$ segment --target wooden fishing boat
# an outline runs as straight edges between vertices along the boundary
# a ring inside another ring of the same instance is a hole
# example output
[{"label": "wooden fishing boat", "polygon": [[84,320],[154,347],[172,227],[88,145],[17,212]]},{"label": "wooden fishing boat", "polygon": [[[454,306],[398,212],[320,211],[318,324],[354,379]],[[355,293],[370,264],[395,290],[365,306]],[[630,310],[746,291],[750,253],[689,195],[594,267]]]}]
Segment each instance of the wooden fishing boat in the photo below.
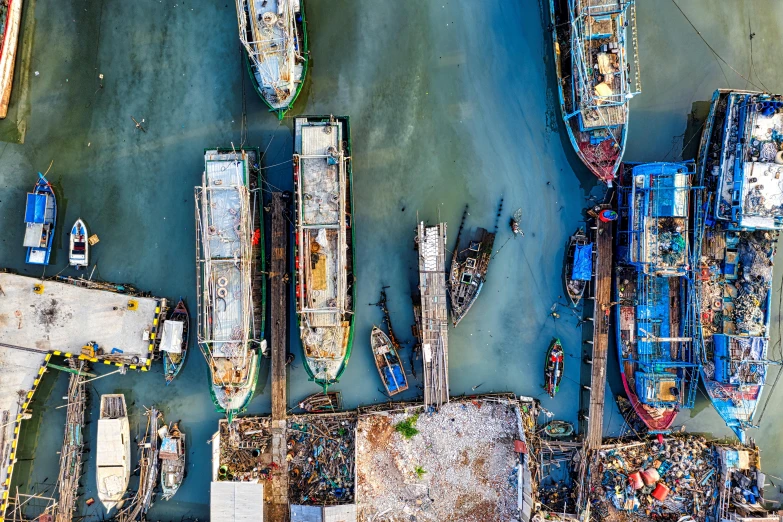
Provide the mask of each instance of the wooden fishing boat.
[{"label": "wooden fishing boat", "polygon": [[487,276],[488,267],[492,257],[492,251],[496,234],[488,232],[485,228],[477,228],[465,244],[459,243],[462,238],[461,228],[457,238],[457,244],[452,257],[448,287],[451,304],[451,311],[452,323],[456,327],[477,300]]},{"label": "wooden fishing boat", "polygon": [[584,233],[584,229],[580,228],[571,236],[565,257],[564,276],[567,293],[572,305],[576,307],[582,299],[587,283],[592,278],[592,244]]},{"label": "wooden fishing boat", "polygon": [[324,391],[339,380],[348,362],[353,344],[355,307],[354,254],[354,222],[349,119],[343,116],[308,116],[295,119],[293,170],[295,189],[295,279],[296,307],[304,356],[304,367],[310,378],[323,387]]},{"label": "wooden fishing boat", "polygon": [[342,409],[341,393],[336,391],[329,391],[325,393],[319,393],[311,395],[302,400],[298,405],[298,407],[308,412],[314,413],[321,412],[334,412]]},{"label": "wooden fishing boat", "polygon": [[544,388],[550,397],[554,398],[559,389],[564,370],[564,352],[560,340],[554,337],[547,351],[545,366],[545,384]]},{"label": "wooden fishing boat", "polygon": [[88,231],[83,221],[80,217],[74,224],[71,230],[69,242],[69,264],[77,269],[86,268],[89,263],[89,252]]},{"label": "wooden fishing boat", "polygon": [[[611,184],[622,161],[628,128],[629,99],[640,92],[637,48],[629,43],[627,35],[629,25],[635,42],[636,29],[634,0],[549,0],[550,14],[550,28],[552,37],[560,106],[568,137],[577,154],[592,173],[605,183]],[[628,52],[633,52],[635,83],[633,88]]]},{"label": "wooden fishing boat", "polygon": [[376,366],[387,393],[391,396],[408,389],[408,383],[403,364],[396,349],[385,332],[374,325],[371,334],[371,346]]},{"label": "wooden fishing boat", "polygon": [[23,0],[8,0],[3,2],[4,6],[2,31],[2,44],[0,48],[0,120],[7,116],[13,84],[14,70],[21,24]]},{"label": "wooden fishing boat", "polygon": [[282,119],[287,111],[291,108],[303,87],[308,67],[309,57],[306,19],[303,0],[236,0],[240,40],[245,50],[248,68],[255,89],[266,105]]},{"label": "wooden fishing boat", "polygon": [[521,227],[522,211],[521,207],[515,211],[510,220],[510,225],[511,229],[514,234],[514,236],[519,235],[524,238],[524,233]]},{"label": "wooden fishing boat", "polygon": [[32,193],[27,194],[25,214],[25,226],[24,245],[27,249],[26,260],[27,264],[48,265],[50,257],[56,225],[57,210],[56,197],[52,187],[43,174],[39,173],[39,177]]},{"label": "wooden fishing boat", "polygon": [[[254,183],[252,178],[254,166],[258,160],[258,149],[213,149],[204,151],[205,166],[201,185],[195,188],[196,211],[198,314],[198,343],[209,366],[211,396],[218,412],[225,413],[229,419],[245,410],[254,394],[259,372],[259,360],[258,347],[265,345],[261,338],[263,331],[255,328],[255,305],[263,310],[264,293],[259,291],[254,304],[253,273],[255,263],[253,239],[254,229],[263,230],[263,213],[251,203],[250,190]],[[263,271],[263,255],[257,268]]]},{"label": "wooden fishing boat", "polygon": [[176,377],[184,364],[188,349],[189,317],[189,313],[183,300],[181,298],[172,313],[163,323],[160,344],[160,349],[163,355],[164,371],[164,375],[167,385]]},{"label": "wooden fishing boat", "polygon": [[97,433],[96,480],[99,500],[103,503],[107,512],[111,511],[114,507],[120,508],[129,483],[131,459],[128,416],[124,394],[107,394],[101,396],[100,411]]},{"label": "wooden fishing boat", "polygon": [[161,443],[159,457],[160,455],[160,482],[163,493],[162,500],[170,500],[178,490],[184,479],[186,468],[186,457],[185,434],[180,431],[177,421],[169,427],[164,426],[160,431]]},{"label": "wooden fishing boat", "polygon": [[559,420],[555,420],[546,424],[543,428],[544,433],[551,438],[563,438],[571,436],[574,432],[574,426],[568,422]]}]

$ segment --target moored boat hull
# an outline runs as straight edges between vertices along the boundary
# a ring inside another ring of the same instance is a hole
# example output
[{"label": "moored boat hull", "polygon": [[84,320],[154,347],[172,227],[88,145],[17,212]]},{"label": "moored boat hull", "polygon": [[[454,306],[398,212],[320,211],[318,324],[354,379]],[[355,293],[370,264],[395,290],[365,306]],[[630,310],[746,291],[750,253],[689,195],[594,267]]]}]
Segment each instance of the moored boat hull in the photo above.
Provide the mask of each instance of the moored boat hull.
[{"label": "moored boat hull", "polygon": [[57,208],[56,197],[52,187],[43,174],[39,173],[39,178],[32,192],[27,194],[27,202],[25,212],[25,221],[26,227],[24,241],[24,246],[27,247],[26,254],[26,264],[48,265],[52,248],[56,227]]},{"label": "moored boat hull", "polygon": [[556,338],[552,340],[547,351],[545,365],[545,383],[544,387],[547,393],[550,397],[554,398],[559,389],[564,370],[564,354],[562,346],[559,339]]},{"label": "moored boat hull", "polygon": [[171,315],[164,321],[161,345],[164,344],[166,329],[166,322],[172,321],[182,323],[180,349],[179,354],[175,351],[166,351],[161,347],[163,353],[164,371],[164,375],[167,385],[176,377],[181,370],[184,364],[188,349],[190,319],[188,310],[183,300],[181,298]]},{"label": "moored boat hull", "polygon": [[403,364],[396,349],[386,333],[376,326],[373,326],[371,333],[371,346],[376,367],[388,395],[392,396],[402,392],[408,389],[408,383]]},{"label": "moored boat hull", "polygon": [[80,217],[74,224],[71,230],[69,241],[69,264],[77,269],[86,268],[89,264],[89,249],[88,232],[86,226]]}]

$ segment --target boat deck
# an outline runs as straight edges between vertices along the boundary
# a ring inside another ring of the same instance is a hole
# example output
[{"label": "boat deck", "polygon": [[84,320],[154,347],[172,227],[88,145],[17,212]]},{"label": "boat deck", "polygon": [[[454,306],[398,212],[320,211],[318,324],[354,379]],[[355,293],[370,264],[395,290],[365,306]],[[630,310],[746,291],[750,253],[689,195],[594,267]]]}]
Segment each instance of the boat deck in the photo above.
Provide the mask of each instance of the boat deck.
[{"label": "boat deck", "polygon": [[425,406],[439,407],[449,401],[448,356],[448,320],[446,282],[446,223],[441,223],[436,226],[427,226],[422,222],[418,224],[419,252],[419,283],[421,294],[421,315],[419,328],[424,362],[424,400]]},{"label": "boat deck", "polygon": [[579,8],[579,12],[591,15],[603,14],[618,11],[621,7],[620,0],[578,0]]},{"label": "boat deck", "polygon": [[90,360],[107,364],[129,364],[130,368],[146,370],[150,364],[160,313],[165,307],[165,299],[136,297],[114,292],[85,288],[71,284],[4,273],[0,273],[0,338],[2,346],[69,357],[79,355],[83,346],[94,341],[103,352]]}]

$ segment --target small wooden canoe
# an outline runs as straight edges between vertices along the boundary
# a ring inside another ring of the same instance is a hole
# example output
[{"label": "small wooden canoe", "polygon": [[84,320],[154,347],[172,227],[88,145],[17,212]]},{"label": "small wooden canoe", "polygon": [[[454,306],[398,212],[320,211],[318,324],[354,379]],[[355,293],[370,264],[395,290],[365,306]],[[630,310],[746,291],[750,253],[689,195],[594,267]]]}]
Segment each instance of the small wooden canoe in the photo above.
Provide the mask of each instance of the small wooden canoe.
[{"label": "small wooden canoe", "polygon": [[161,337],[160,348],[163,355],[164,369],[164,374],[167,386],[173,380],[180,371],[184,363],[188,347],[189,313],[184,302],[181,298],[170,317],[165,320],[163,324]]},{"label": "small wooden canoe", "polygon": [[86,226],[81,218],[78,218],[71,229],[69,244],[69,264],[77,269],[86,268],[89,263],[89,251],[88,232]]},{"label": "small wooden canoe", "polygon": [[160,464],[160,475],[161,487],[163,492],[162,499],[167,500],[171,499],[183,482],[186,468],[185,434],[180,431],[178,427],[178,423],[174,423],[170,428],[163,427],[161,429]]},{"label": "small wooden canoe", "polygon": [[592,270],[592,250],[589,239],[584,233],[583,229],[580,227],[570,239],[565,258],[564,269],[564,280],[568,296],[573,306],[577,306],[582,298]]},{"label": "small wooden canoe", "polygon": [[551,438],[562,438],[570,436],[574,433],[574,428],[572,424],[568,422],[559,420],[554,420],[545,425],[543,428],[544,433]]},{"label": "small wooden canoe", "polygon": [[551,343],[547,352],[545,364],[545,384],[544,388],[550,397],[554,397],[558,391],[561,382],[564,369],[564,354],[562,346],[559,339],[555,338]]},{"label": "small wooden canoe", "polygon": [[386,333],[376,326],[374,326],[371,333],[371,345],[376,366],[387,393],[391,396],[408,389],[408,384],[403,365],[401,360],[397,352]]},{"label": "small wooden canoe", "polygon": [[341,395],[340,392],[334,391],[330,391],[325,394],[323,393],[319,393],[311,395],[299,402],[298,407],[306,411],[314,413],[319,412],[332,412],[339,411],[342,407]]}]

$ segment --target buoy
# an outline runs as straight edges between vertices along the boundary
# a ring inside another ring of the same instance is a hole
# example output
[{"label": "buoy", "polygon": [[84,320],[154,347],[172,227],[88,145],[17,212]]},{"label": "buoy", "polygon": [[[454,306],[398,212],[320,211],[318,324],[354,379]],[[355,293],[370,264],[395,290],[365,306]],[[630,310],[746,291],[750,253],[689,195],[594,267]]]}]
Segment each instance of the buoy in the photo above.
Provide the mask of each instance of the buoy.
[{"label": "buoy", "polygon": [[217,291],[217,296],[221,298],[226,298],[228,294],[227,289],[224,287],[219,287]]},{"label": "buoy", "polygon": [[628,482],[631,487],[635,490],[641,489],[644,485],[640,472],[636,471],[628,475]]},{"label": "buoy", "polygon": [[654,489],[651,494],[654,498],[662,502],[666,500],[670,490],[666,485],[662,483],[658,483]]},{"label": "buoy", "polygon": [[267,11],[261,15],[261,19],[264,24],[270,26],[276,23],[278,18],[276,14],[275,13],[271,11]]},{"label": "buoy", "polygon": [[227,278],[223,276],[221,276],[218,280],[217,282],[219,287],[226,287],[228,282]]}]

